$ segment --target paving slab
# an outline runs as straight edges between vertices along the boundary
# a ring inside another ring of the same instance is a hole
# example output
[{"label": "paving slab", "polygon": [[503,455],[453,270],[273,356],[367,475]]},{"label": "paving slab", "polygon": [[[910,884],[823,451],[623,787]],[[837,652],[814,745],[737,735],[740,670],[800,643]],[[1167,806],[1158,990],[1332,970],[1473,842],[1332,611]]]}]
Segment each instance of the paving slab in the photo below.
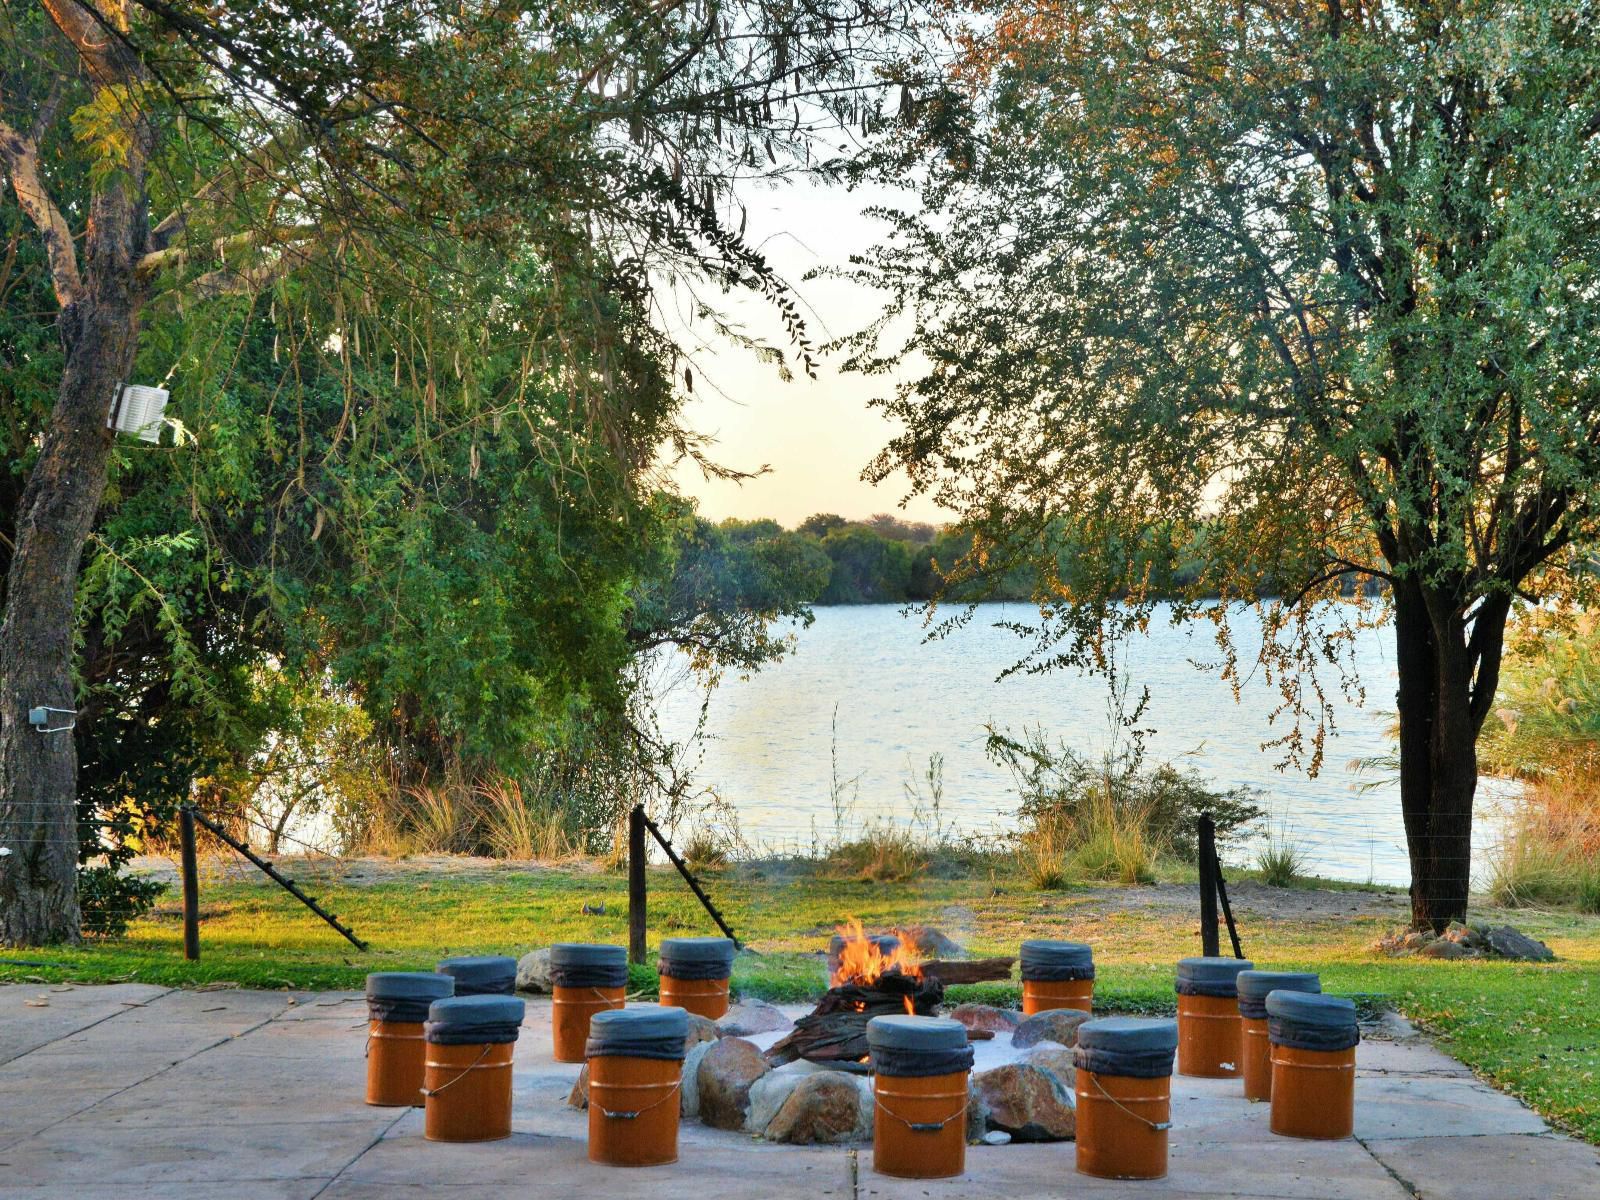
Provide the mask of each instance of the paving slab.
[{"label": "paving slab", "polygon": [[18,1049],[0,1068],[0,1188],[6,1200],[201,1200],[523,1200],[531,1193],[704,1200],[823,1197],[884,1200],[1054,1200],[1065,1195],[1114,1200],[1145,1196],[1217,1200],[1600,1200],[1600,1151],[1550,1134],[1538,1116],[1483,1083],[1420,1038],[1365,1042],[1358,1052],[1358,1139],[1310,1143],[1271,1136],[1268,1106],[1244,1102],[1236,1081],[1174,1078],[1170,1173],[1165,1180],[1136,1183],[1096,1180],[1076,1174],[1073,1145],[973,1147],[962,1179],[900,1182],[871,1172],[871,1147],[784,1147],[687,1122],[680,1127],[680,1163],[639,1172],[588,1163],[586,1115],[564,1105],[579,1066],[552,1061],[548,999],[531,999],[515,1059],[513,1136],[501,1142],[461,1146],[426,1142],[420,1109],[374,1109],[362,1103],[365,1010],[357,993],[171,992],[123,987],[53,992],[45,1009],[24,1004],[40,987],[0,987],[0,1045]]},{"label": "paving slab", "polygon": [[1550,1135],[1492,1135],[1467,1139],[1438,1137],[1368,1142],[1367,1149],[1411,1189],[1418,1200],[1519,1200],[1524,1197],[1542,1200],[1596,1200],[1600,1195],[1600,1148],[1573,1139]]},{"label": "paving slab", "polygon": [[121,984],[90,987],[21,984],[0,986],[0,1065],[4,1063],[164,995],[168,989],[143,984]]}]

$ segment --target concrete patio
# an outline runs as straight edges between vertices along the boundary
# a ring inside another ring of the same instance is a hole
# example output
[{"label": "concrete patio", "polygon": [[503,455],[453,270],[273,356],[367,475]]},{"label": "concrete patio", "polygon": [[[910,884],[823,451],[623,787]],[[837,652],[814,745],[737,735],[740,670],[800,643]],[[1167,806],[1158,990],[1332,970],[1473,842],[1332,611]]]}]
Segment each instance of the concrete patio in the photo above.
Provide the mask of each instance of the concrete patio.
[{"label": "concrete patio", "polygon": [[427,1143],[418,1110],[371,1109],[362,1103],[364,1006],[357,994],[171,990],[127,983],[105,987],[0,986],[0,1196],[22,1200],[160,1199],[165,1200],[419,1200],[546,1196],[748,1198],[806,1197],[1030,1200],[1035,1197],[1293,1197],[1299,1200],[1593,1200],[1600,1195],[1600,1149],[1552,1133],[1536,1114],[1487,1086],[1420,1038],[1364,1042],[1359,1052],[1356,1139],[1334,1144],[1273,1138],[1264,1106],[1243,1102],[1236,1083],[1175,1078],[1170,1176],[1152,1184],[1110,1183],[1076,1175],[1071,1144],[972,1148],[963,1179],[908,1183],[879,1177],[870,1170],[870,1148],[789,1148],[685,1123],[678,1165],[633,1172],[594,1167],[585,1160],[585,1117],[562,1103],[578,1068],[551,1062],[548,1002],[532,1001],[517,1055],[515,1133],[509,1141],[467,1147]]}]

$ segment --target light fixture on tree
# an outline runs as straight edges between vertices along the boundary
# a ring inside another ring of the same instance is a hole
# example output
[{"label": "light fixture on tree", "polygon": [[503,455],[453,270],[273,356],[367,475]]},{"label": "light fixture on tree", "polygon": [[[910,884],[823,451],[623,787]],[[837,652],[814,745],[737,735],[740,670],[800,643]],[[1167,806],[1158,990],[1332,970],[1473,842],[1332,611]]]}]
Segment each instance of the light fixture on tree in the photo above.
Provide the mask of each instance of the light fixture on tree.
[{"label": "light fixture on tree", "polygon": [[149,443],[158,443],[164,426],[167,422],[164,416],[170,393],[167,389],[137,385],[125,385],[120,387],[107,420],[107,427],[118,433],[132,434]]}]

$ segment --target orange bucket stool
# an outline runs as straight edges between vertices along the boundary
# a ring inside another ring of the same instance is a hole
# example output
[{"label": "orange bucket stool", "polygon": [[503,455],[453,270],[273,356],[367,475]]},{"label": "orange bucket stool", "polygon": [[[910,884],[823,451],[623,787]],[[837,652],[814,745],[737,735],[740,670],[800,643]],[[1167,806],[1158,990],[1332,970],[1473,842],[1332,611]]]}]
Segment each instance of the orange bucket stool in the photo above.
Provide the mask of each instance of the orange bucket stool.
[{"label": "orange bucket stool", "polygon": [[1092,1012],[1094,970],[1091,947],[1086,944],[1067,941],[1029,940],[1021,944],[1022,1011],[1025,1016],[1056,1009],[1070,1008]]},{"label": "orange bucket stool", "polygon": [[1354,1002],[1340,997],[1277,989],[1266,998],[1273,1074],[1270,1127],[1274,1134],[1307,1139],[1343,1139],[1353,1134],[1355,1062],[1359,1033]]},{"label": "orange bucket stool", "polygon": [[1192,957],[1178,961],[1176,982],[1178,1021],[1177,1072],[1188,1077],[1228,1078],[1238,1076],[1242,1052],[1236,980],[1238,974],[1255,966],[1249,960],[1214,957]]},{"label": "orange bucket stool", "polygon": [[1241,1035],[1241,1071],[1245,1099],[1252,1101],[1266,1101],[1271,1099],[1271,1069],[1266,998],[1274,990],[1320,993],[1321,989],[1319,977],[1312,973],[1247,970],[1237,976],[1238,1003]]},{"label": "orange bucket stool", "polygon": [[635,1168],[677,1162],[681,1075],[688,1030],[687,1012],[681,1008],[643,1005],[594,1014],[586,1049],[589,1073],[588,1158],[594,1163]]},{"label": "orange bucket stool", "polygon": [[867,1038],[873,1067],[875,1100],[873,1169],[880,1174],[906,1179],[935,1179],[961,1175],[964,1169],[969,1078],[974,1056],[964,1026],[954,1020],[913,1016],[872,1017],[867,1026]]},{"label": "orange bucket stool", "polygon": [[366,1104],[377,1106],[422,1106],[424,1102],[425,1023],[431,1002],[453,995],[454,980],[449,977],[428,973],[380,972],[367,975],[366,986],[369,1026],[366,1057],[367,1063]]},{"label": "orange bucket stool", "polygon": [[1102,1018],[1081,1024],[1075,1051],[1076,1083],[1076,1168],[1082,1174],[1109,1179],[1159,1179],[1167,1175],[1170,1120],[1170,1078],[1179,1037],[1178,1024],[1169,1020],[1129,1018]]},{"label": "orange bucket stool", "polygon": [[526,1009],[520,998],[492,995],[444,998],[431,1004],[426,1030],[424,1137],[431,1141],[476,1142],[506,1138],[511,1132],[513,1050]]},{"label": "orange bucket stool", "polygon": [[665,939],[662,943],[658,965],[661,1004],[686,1010],[714,1021],[726,1014],[729,1006],[729,983],[736,946],[731,939],[715,937]]},{"label": "orange bucket stool", "polygon": [[557,943],[550,948],[550,960],[553,1002],[552,1012],[553,1056],[556,1061],[567,1063],[583,1062],[592,1017],[598,1012],[624,1008],[628,977],[625,947],[597,944]]},{"label": "orange bucket stool", "polygon": [[514,995],[517,966],[517,959],[503,956],[461,956],[444,959],[435,966],[436,973],[450,975],[455,981],[454,996],[493,995]]}]

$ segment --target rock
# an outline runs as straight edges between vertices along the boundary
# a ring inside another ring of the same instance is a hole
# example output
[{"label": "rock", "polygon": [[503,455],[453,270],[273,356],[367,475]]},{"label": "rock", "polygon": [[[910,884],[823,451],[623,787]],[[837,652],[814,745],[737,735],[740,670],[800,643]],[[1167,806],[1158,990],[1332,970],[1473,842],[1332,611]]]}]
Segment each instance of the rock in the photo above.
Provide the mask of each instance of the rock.
[{"label": "rock", "polygon": [[1090,1014],[1077,1009],[1064,1008],[1045,1011],[1024,1019],[1013,1034],[1012,1045],[1018,1048],[1026,1048],[1048,1041],[1069,1047],[1076,1044],[1078,1027],[1090,1019]]},{"label": "rock", "polygon": [[1045,1040],[1029,1050],[1024,1060],[1027,1065],[1034,1066],[1051,1074],[1070,1095],[1075,1090],[1075,1058],[1072,1049],[1055,1042]]},{"label": "rock", "polygon": [[688,1017],[688,1030],[685,1045],[691,1047],[704,1042],[712,1042],[721,1038],[724,1034],[718,1027],[717,1023],[701,1015],[690,1013]]},{"label": "rock", "polygon": [[1420,930],[1410,930],[1400,940],[1399,945],[1400,949],[1414,952],[1420,950],[1434,939],[1430,932]]},{"label": "rock", "polygon": [[793,1028],[793,1022],[775,1006],[758,1000],[749,1000],[733,1005],[726,1014],[714,1023],[720,1035],[745,1037],[766,1032],[788,1031]]},{"label": "rock", "polygon": [[745,1129],[752,1134],[761,1135],[796,1088],[808,1076],[805,1071],[791,1067],[784,1069],[776,1069],[757,1079],[750,1089]]},{"label": "rock", "polygon": [[699,1117],[699,1105],[698,1070],[701,1062],[712,1046],[716,1044],[715,1040],[700,1043],[688,1048],[681,1072],[680,1095],[680,1114],[684,1117]]},{"label": "rock", "polygon": [[1556,956],[1546,944],[1530,937],[1508,925],[1487,930],[1486,941],[1493,953],[1502,958],[1534,962],[1555,962]]},{"label": "rock", "polygon": [[860,1123],[861,1093],[854,1080],[841,1072],[820,1072],[801,1079],[766,1128],[765,1135],[768,1140],[789,1144],[838,1144],[855,1140]]},{"label": "rock", "polygon": [[750,1091],[753,1084],[771,1070],[761,1053],[750,1041],[729,1037],[715,1041],[701,1060],[697,1072],[699,1117],[704,1124],[717,1128],[736,1131],[744,1129],[750,1106]]},{"label": "rock", "polygon": [[1070,1140],[1075,1137],[1075,1113],[1070,1095],[1053,1074],[1029,1064],[1009,1064],[972,1076],[972,1091],[982,1102],[986,1131],[1002,1130],[1019,1142],[1044,1142]]},{"label": "rock", "polygon": [[1417,952],[1420,956],[1438,959],[1461,959],[1469,957],[1471,953],[1465,946],[1457,942],[1440,937],[1426,944]]},{"label": "rock", "polygon": [[1459,922],[1451,922],[1442,937],[1446,940],[1456,943],[1471,951],[1479,951],[1487,947],[1487,942],[1482,932]]},{"label": "rock", "polygon": [[905,949],[919,959],[937,959],[952,960],[967,957],[966,949],[935,928],[919,925],[897,930]]},{"label": "rock", "polygon": [[589,1083],[589,1068],[587,1061],[582,1067],[578,1076],[567,1098],[567,1105],[580,1110],[587,1110],[589,1103],[588,1087]]},{"label": "rock", "polygon": [[984,1144],[994,1146],[1001,1146],[1009,1144],[1012,1140],[1011,1135],[1003,1130],[994,1130],[983,1135],[980,1141]]},{"label": "rock", "polygon": [[515,987],[518,991],[542,994],[549,994],[552,990],[550,959],[550,952],[547,948],[532,951],[522,956],[518,961]]},{"label": "rock", "polygon": [[947,1015],[972,1030],[984,1030],[996,1033],[1011,1033],[1017,1029],[1021,1021],[1020,1013],[986,1004],[962,1003]]}]

